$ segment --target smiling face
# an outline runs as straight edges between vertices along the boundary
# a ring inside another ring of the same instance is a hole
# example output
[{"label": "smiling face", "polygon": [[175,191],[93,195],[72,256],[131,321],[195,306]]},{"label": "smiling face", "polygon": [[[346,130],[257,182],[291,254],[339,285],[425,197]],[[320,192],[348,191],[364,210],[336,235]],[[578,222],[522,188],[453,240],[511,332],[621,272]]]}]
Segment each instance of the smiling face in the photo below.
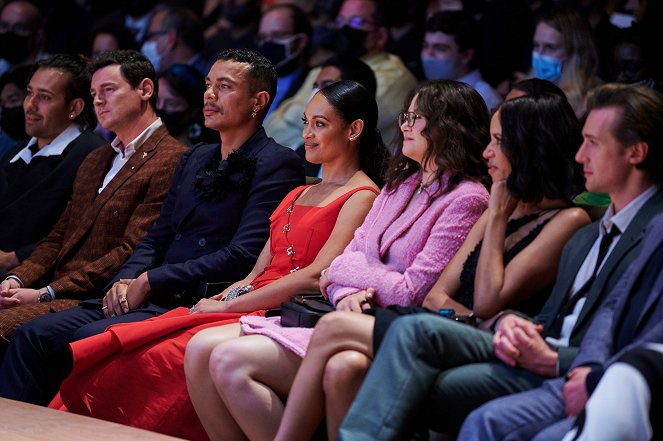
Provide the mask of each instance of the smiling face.
[{"label": "smiling face", "polygon": [[419,115],[414,121],[413,125],[410,127],[408,121],[405,121],[399,126],[403,134],[403,144],[402,151],[405,156],[419,163],[425,170],[426,168],[422,162],[428,150],[428,140],[423,136],[422,131],[426,128],[427,121],[425,117],[420,115],[418,110],[417,103],[418,95],[414,96],[407,111]]},{"label": "smiling face", "polygon": [[42,147],[49,143],[71,124],[73,118],[68,118],[72,111],[71,104],[66,102],[65,95],[67,83],[70,79],[70,75],[59,70],[47,68],[37,70],[30,79],[23,105],[26,125],[25,130],[28,135],[38,138],[38,145]]},{"label": "smiling face", "polygon": [[131,86],[121,73],[119,63],[101,68],[92,74],[91,91],[95,110],[99,123],[106,129],[117,133],[126,128],[132,127],[141,115],[143,106],[149,106],[148,101],[152,94],[145,95],[143,83],[151,81],[145,78],[135,89]]},{"label": "smiling face", "polygon": [[626,181],[629,173],[633,166],[629,162],[626,150],[612,134],[612,128],[616,126],[620,116],[620,110],[613,107],[594,109],[589,114],[583,129],[583,142],[576,155],[576,161],[583,165],[583,171],[586,181],[586,187],[589,192],[606,193],[618,192]]},{"label": "smiling face", "polygon": [[488,171],[493,181],[497,181],[507,179],[510,174],[512,169],[509,161],[503,152],[501,143],[502,133],[500,118],[500,113],[496,112],[491,119],[490,128],[490,134],[491,140],[484,150],[483,156],[487,161]]},{"label": "smiling face", "polygon": [[321,164],[328,162],[341,155],[351,154],[352,150],[350,146],[351,128],[336,112],[322,93],[317,93],[308,103],[304,112],[303,121],[304,126],[302,133],[307,161],[316,164]]},{"label": "smiling face", "polygon": [[204,110],[205,124],[208,128],[219,131],[229,128],[235,128],[245,124],[251,119],[251,112],[257,104],[257,98],[250,92],[246,75],[248,64],[225,60],[218,60],[212,67],[206,80],[206,91],[204,95]]}]

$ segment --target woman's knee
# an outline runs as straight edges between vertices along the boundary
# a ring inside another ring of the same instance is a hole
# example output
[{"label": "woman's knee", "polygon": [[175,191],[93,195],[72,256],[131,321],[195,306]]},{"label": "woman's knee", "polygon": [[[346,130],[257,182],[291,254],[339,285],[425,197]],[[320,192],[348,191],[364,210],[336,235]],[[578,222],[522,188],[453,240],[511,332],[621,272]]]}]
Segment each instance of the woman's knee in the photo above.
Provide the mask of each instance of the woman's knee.
[{"label": "woman's knee", "polygon": [[367,372],[370,365],[370,359],[365,355],[356,351],[343,351],[331,357],[325,367],[323,382],[323,388],[326,394],[332,394],[344,391],[348,388],[353,389],[362,382]]},{"label": "woman's knee", "polygon": [[238,338],[218,345],[211,351],[209,358],[208,369],[213,382],[219,387],[224,388],[233,388],[245,383],[248,379],[252,364],[251,349],[245,345],[242,338]]}]

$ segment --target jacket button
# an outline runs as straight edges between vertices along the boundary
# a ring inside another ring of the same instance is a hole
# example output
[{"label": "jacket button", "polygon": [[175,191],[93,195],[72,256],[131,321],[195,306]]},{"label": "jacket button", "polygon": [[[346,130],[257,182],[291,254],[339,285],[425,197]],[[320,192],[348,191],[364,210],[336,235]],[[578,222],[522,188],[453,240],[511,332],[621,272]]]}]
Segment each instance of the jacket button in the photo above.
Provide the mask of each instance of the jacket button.
[{"label": "jacket button", "polygon": [[174,238],[177,242],[178,241],[181,239],[182,235],[181,233],[177,233]]},{"label": "jacket button", "polygon": [[198,245],[202,247],[206,245],[206,240],[205,238],[201,238],[200,240],[199,238]]},{"label": "jacket button", "polygon": [[114,211],[113,211],[112,215],[115,217],[119,217],[119,212],[120,211],[116,210]]}]

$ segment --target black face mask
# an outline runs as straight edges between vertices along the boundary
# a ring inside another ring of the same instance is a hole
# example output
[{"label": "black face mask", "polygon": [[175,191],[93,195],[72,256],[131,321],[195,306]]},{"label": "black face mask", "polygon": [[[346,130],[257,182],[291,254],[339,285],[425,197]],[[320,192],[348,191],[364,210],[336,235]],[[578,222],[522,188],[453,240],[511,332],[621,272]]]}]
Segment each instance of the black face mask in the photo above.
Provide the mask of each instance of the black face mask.
[{"label": "black face mask", "polygon": [[347,56],[358,58],[362,57],[367,51],[365,47],[365,42],[369,31],[360,30],[344,26],[337,31],[336,35],[335,46],[337,54]]},{"label": "black face mask", "polygon": [[170,135],[174,137],[178,136],[185,131],[188,127],[184,111],[174,111],[174,112],[162,110],[157,110],[157,114],[161,119],[166,126]]},{"label": "black face mask", "polygon": [[0,118],[0,128],[15,141],[28,137],[25,131],[25,118],[24,111],[22,106],[18,106],[14,107],[2,107]]},{"label": "black face mask", "polygon": [[317,25],[313,27],[312,40],[311,47],[322,47],[332,49],[334,48],[336,37],[337,29],[327,26]]},{"label": "black face mask", "polygon": [[0,34],[0,58],[3,58],[10,63],[16,63],[25,59],[29,54],[30,37],[20,36],[12,31]]},{"label": "black face mask", "polygon": [[270,61],[276,69],[278,74],[282,76],[291,73],[297,67],[298,54],[289,54],[287,44],[278,43],[269,41],[258,44],[258,52]]}]

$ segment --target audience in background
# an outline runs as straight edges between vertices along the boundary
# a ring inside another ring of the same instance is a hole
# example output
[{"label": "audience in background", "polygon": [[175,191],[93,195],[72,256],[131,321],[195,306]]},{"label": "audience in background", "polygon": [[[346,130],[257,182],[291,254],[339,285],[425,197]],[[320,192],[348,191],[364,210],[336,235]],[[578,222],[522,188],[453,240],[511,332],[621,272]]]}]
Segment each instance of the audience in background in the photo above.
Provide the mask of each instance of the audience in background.
[{"label": "audience in background", "polygon": [[181,64],[173,64],[165,71],[158,75],[159,94],[156,109],[157,114],[165,124],[170,134],[183,144],[190,147],[200,142],[213,143],[218,139],[218,132],[208,128],[204,124],[202,97],[205,91],[205,78],[193,66]]},{"label": "audience in background", "polygon": [[0,74],[21,66],[31,65],[44,55],[41,52],[43,44],[43,17],[38,7],[31,2],[23,0],[14,0],[3,4],[0,8]]},{"label": "audience in background", "polygon": [[263,13],[258,29],[257,44],[257,51],[267,58],[274,66],[278,74],[276,94],[270,111],[279,106],[282,101],[294,95],[301,87],[309,71],[308,63],[312,30],[308,17],[296,6],[288,4],[273,5]]},{"label": "audience in background", "polygon": [[[185,148],[168,134],[155,114],[156,80],[153,68],[147,59],[134,50],[102,54],[92,63],[88,73],[86,64],[78,56],[58,55],[37,64],[38,68],[30,81],[26,103],[37,106],[59,105],[57,117],[64,130],[59,136],[66,140],[56,139],[40,150],[31,158],[26,150],[21,159],[28,158],[30,163],[39,164],[40,156],[58,145],[61,150],[72,139],[82,138],[81,130],[90,124],[92,103],[102,126],[117,133],[117,137],[111,144],[88,154],[78,168],[71,193],[64,211],[55,225],[29,256],[1,282],[0,339],[4,351],[16,328],[36,317],[76,306],[80,300],[95,296],[124,262],[158,217],[174,171]],[[56,103],[44,86],[57,83],[62,78],[71,84]],[[30,107],[26,107],[27,122],[39,125],[39,118],[34,116]],[[64,97],[75,91],[78,96],[67,104]],[[44,187],[42,198],[49,198],[51,189]],[[39,180],[43,175],[39,173],[34,176]],[[78,119],[80,125],[72,123]]]},{"label": "audience in background", "polygon": [[645,32],[646,28],[635,23],[632,27],[620,30],[613,54],[612,74],[611,79],[616,82],[630,84],[637,84],[652,88],[660,92],[663,91],[661,64],[655,48],[661,43],[652,41]]},{"label": "audience in background", "polygon": [[450,79],[466,83],[473,87],[483,98],[490,113],[501,103],[502,99],[492,87],[484,81],[475,63],[479,59],[480,45],[482,37],[479,25],[470,15],[462,11],[450,11],[433,14],[426,22],[421,55],[421,64],[426,78],[430,80],[437,79]]},{"label": "audience in background", "polygon": [[95,57],[105,52],[120,50],[138,50],[139,46],[131,32],[122,25],[116,24],[106,24],[100,26],[93,30],[91,47],[90,52],[91,56]]},{"label": "audience in background", "polygon": [[5,73],[0,76],[0,158],[19,141],[27,137],[25,130],[25,113],[23,109],[23,102],[25,97],[27,84],[29,79],[32,68],[31,66],[24,66]]},{"label": "audience in background", "polygon": [[[90,91],[90,81],[85,62],[76,56],[59,55],[37,63],[30,75],[22,106],[24,117],[23,129],[30,138],[19,141],[0,159],[0,273],[4,274],[31,255],[39,241],[48,235],[67,206],[78,169],[87,155],[105,142],[91,132],[95,119]],[[14,124],[23,123],[18,119]],[[30,284],[38,280],[30,280]]]},{"label": "audience in background", "polygon": [[226,49],[237,49],[242,48],[251,49],[255,49],[258,26],[261,14],[261,4],[260,0],[221,0],[221,4],[220,13],[217,17],[217,21],[205,30],[205,45],[203,50],[203,54],[207,59],[212,59],[220,52]]}]

